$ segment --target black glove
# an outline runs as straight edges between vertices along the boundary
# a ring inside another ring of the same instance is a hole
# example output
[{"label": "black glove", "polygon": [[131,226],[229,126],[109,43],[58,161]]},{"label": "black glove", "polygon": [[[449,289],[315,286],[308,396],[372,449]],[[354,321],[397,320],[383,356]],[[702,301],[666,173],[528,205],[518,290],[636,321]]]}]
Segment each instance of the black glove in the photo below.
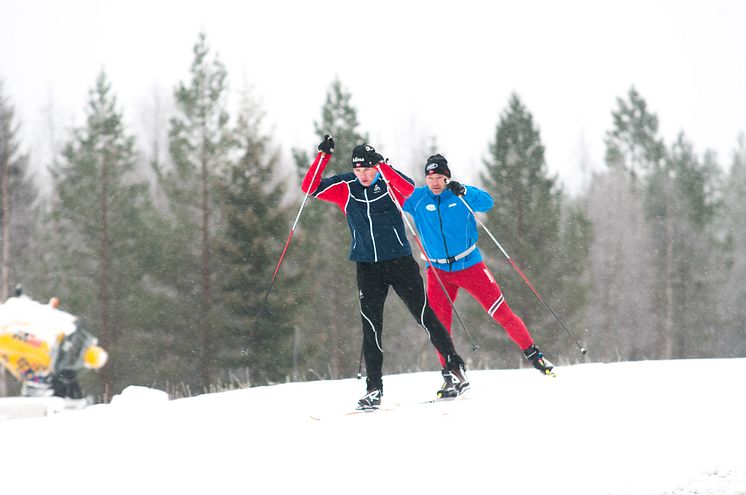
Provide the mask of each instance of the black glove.
[{"label": "black glove", "polygon": [[385,161],[382,155],[376,152],[375,152],[370,155],[371,162],[375,165]]},{"label": "black glove", "polygon": [[332,154],[334,150],[334,141],[332,137],[328,134],[324,136],[323,141],[318,145],[318,150],[326,154]]},{"label": "black glove", "polygon": [[466,192],[466,188],[460,183],[456,181],[449,181],[447,185],[448,189],[452,192],[458,196],[463,196]]}]

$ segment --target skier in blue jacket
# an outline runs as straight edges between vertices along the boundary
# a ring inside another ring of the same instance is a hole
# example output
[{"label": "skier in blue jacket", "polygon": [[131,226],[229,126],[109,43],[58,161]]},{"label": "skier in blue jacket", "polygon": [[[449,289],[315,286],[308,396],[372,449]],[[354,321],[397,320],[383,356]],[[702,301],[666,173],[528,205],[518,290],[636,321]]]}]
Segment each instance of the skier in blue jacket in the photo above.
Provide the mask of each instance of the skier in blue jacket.
[{"label": "skier in blue jacket", "polygon": [[[428,300],[438,318],[451,333],[452,307],[448,299],[455,301],[460,288],[464,289],[478,301],[495,321],[503,327],[511,339],[520,347],[531,364],[543,373],[550,375],[553,367],[535,344],[524,322],[510,309],[495,279],[483,262],[481,253],[477,246],[478,234],[476,221],[462,199],[475,211],[487,211],[493,207],[492,197],[485,191],[473,186],[466,186],[450,180],[451,174],[446,158],[438,154],[429,157],[425,165],[426,185],[416,188],[402,208],[413,216],[426,254],[432,263],[427,269]],[[444,389],[452,388],[449,374],[444,371]],[[438,280],[438,275],[448,294],[447,298]]]}]

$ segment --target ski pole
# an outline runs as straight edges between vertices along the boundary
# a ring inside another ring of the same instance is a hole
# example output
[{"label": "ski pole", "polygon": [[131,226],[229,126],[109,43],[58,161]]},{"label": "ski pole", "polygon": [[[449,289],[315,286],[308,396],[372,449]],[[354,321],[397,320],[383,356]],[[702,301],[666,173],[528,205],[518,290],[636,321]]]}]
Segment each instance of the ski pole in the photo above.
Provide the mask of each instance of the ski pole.
[{"label": "ski pole", "polygon": [[395,196],[388,180],[379,168],[379,173],[380,173],[389,190],[389,195],[400,213],[411,233],[416,241],[421,253],[431,267],[433,272],[454,313],[469,339],[472,345],[472,350],[476,352],[479,350],[479,345],[475,343],[470,331],[463,321],[458,312],[453,301],[447,291],[431,260],[428,256],[416,232],[409,221]]},{"label": "ski pole", "polygon": [[507,260],[523,279],[540,301],[545,305],[571,338],[572,338],[575,344],[583,355],[587,354],[587,350],[579,341],[575,335],[565,324],[541,295],[533,284],[504,249],[486,226],[466,201],[461,195],[457,195],[479,224],[485,231],[497,246]]},{"label": "ski pole", "polygon": [[[275,269],[270,284],[266,293],[262,304],[252,324],[252,328],[251,335],[253,336],[255,332],[255,326],[262,314],[266,306],[270,293],[273,288],[283,260],[288,249],[301,215],[311,191],[309,189],[305,194],[298,212],[294,221]],[[319,172],[320,165],[326,153],[320,152],[314,164],[315,168],[311,183]]]}]

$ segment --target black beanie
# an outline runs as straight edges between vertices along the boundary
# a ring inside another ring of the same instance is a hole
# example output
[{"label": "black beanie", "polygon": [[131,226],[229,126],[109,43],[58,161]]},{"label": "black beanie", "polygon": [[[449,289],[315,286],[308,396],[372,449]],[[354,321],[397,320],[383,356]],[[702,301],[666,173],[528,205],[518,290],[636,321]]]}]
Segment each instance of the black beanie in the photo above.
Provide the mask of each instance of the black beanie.
[{"label": "black beanie", "polygon": [[448,167],[447,161],[445,157],[440,154],[436,154],[429,157],[426,163],[425,168],[425,174],[428,175],[436,174],[440,174],[444,175],[449,178],[451,177],[451,173]]},{"label": "black beanie", "polygon": [[354,147],[352,152],[351,161],[353,168],[366,167],[373,167],[377,165],[378,161],[376,159],[378,156],[373,147],[367,144],[362,144]]}]

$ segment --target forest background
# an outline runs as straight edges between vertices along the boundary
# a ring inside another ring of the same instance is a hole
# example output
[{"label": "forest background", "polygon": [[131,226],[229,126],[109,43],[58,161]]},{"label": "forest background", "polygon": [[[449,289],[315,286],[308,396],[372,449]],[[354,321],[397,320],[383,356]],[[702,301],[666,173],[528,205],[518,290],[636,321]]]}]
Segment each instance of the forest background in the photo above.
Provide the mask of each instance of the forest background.
[{"label": "forest background", "polygon": [[[344,216],[332,205],[311,201],[306,206],[281,271],[261,317],[256,319],[301,200],[299,185],[323,134],[333,134],[338,146],[326,174],[348,171],[351,148],[376,132],[360,124],[355,99],[342,80],[332,77],[313,123],[315,135],[292,149],[292,164],[282,159],[281,147],[265,124],[267,115],[249,82],[236,83],[203,31],[192,46],[192,61],[165,104],[149,111],[153,132],[139,135],[129,128],[113,82],[104,68],[90,85],[84,120],[57,139],[43,179],[29,165],[41,143],[22,145],[12,97],[0,80],[0,164],[2,211],[2,301],[20,284],[29,295],[43,301],[56,295],[110,351],[110,364],[87,379],[86,387],[104,400],[133,383],[164,389],[175,396],[246,385],[355,376],[360,366],[360,322],[353,264],[346,260],[350,240]],[[579,160],[584,184],[571,194],[549,170],[540,125],[516,89],[495,117],[479,170],[469,170],[469,182],[491,192],[497,205],[481,218],[591,353],[583,359],[576,346],[484,234],[479,245],[513,309],[524,319],[541,348],[559,365],[588,360],[600,362],[627,360],[744,356],[746,352],[746,309],[741,302],[746,294],[746,138],[735,140],[730,156],[722,157],[709,149],[699,150],[683,130],[670,142],[663,139],[655,107],[633,85],[609,109],[602,170],[591,171]],[[472,299],[463,293],[455,303],[480,350],[474,354],[464,331],[454,324],[455,343],[473,370],[524,366],[519,350]],[[437,369],[437,359],[425,335],[395,296],[387,305],[384,339],[386,373]],[[392,164],[421,184],[426,156],[441,151],[435,134],[412,143],[409,157],[389,157]],[[17,384],[0,379],[0,395],[17,393]]]}]

